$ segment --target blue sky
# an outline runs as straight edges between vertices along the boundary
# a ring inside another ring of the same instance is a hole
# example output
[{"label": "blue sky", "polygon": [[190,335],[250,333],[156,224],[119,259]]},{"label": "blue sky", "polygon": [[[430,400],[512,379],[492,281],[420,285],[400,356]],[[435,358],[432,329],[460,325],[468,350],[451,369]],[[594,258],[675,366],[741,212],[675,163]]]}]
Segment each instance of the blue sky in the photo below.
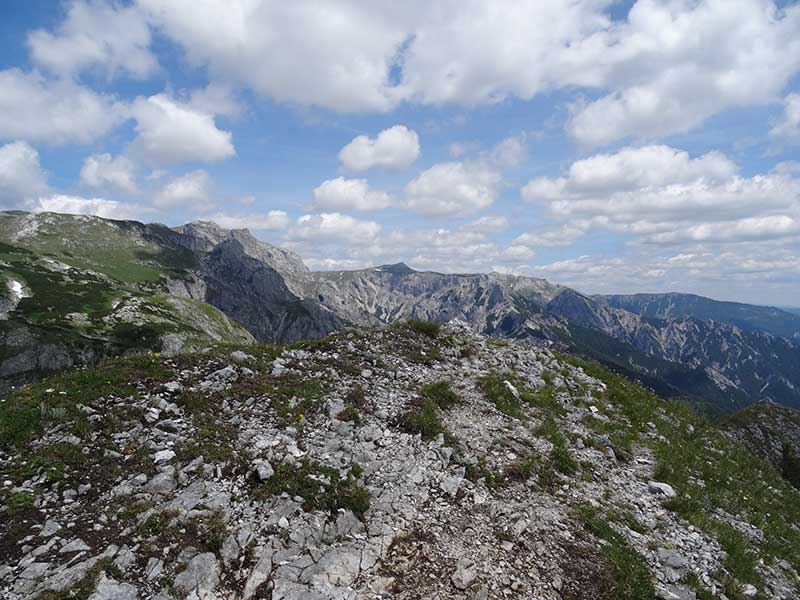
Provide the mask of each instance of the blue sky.
[{"label": "blue sky", "polygon": [[498,271],[543,277],[589,292],[681,291],[757,303],[799,305],[800,296],[800,5],[766,0],[511,1],[312,2],[148,0],[122,1],[6,2],[0,8],[0,206],[5,209],[48,210],[179,224],[192,219],[211,219],[227,227],[247,227],[264,240],[295,249],[313,269],[354,268],[403,260],[415,268],[453,272]]}]

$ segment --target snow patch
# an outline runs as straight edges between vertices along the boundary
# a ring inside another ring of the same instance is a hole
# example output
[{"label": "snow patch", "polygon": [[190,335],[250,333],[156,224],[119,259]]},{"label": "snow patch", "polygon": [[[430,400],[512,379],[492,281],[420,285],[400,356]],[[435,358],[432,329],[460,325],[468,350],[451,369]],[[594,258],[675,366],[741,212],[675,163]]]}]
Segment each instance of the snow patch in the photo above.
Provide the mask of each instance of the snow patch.
[{"label": "snow patch", "polygon": [[7,287],[12,297],[12,301],[18,302],[23,298],[29,296],[26,292],[24,287],[21,282],[12,279],[7,282]]}]

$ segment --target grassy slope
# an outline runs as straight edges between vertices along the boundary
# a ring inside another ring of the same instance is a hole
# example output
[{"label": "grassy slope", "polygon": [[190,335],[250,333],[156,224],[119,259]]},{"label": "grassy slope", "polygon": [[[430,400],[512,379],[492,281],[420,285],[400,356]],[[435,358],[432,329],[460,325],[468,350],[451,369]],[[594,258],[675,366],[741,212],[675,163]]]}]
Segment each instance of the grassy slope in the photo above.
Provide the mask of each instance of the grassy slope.
[{"label": "grassy slope", "polygon": [[[0,332],[7,335],[22,328],[33,333],[40,343],[57,343],[75,352],[91,351],[101,355],[114,354],[133,348],[159,349],[162,334],[177,333],[187,336],[190,344],[208,343],[209,339],[230,342],[242,342],[250,336],[216,309],[203,303],[189,300],[172,301],[166,293],[164,278],[188,278],[190,269],[195,265],[195,256],[189,251],[174,244],[164,226],[146,226],[133,222],[111,222],[93,218],[58,215],[37,215],[35,226],[31,226],[27,215],[0,213],[0,282],[15,280],[21,282],[29,296],[22,299],[6,321],[0,322]],[[13,356],[23,349],[7,345],[1,359]],[[76,312],[86,317],[67,318]],[[2,294],[8,293],[3,284]]]},{"label": "grassy slope", "polygon": [[[610,372],[594,363],[573,358],[564,358],[608,385],[607,399],[620,410],[624,419],[615,419],[608,423],[598,422],[597,426],[620,446],[645,443],[653,449],[658,460],[654,478],[672,485],[679,495],[665,505],[700,529],[715,536],[726,552],[726,592],[729,597],[739,598],[743,584],[749,583],[758,586],[761,580],[757,567],[761,561],[770,566],[780,559],[788,560],[796,570],[800,568],[800,494],[772,466],[723,434],[719,428],[693,413],[686,405],[678,402],[665,402],[656,395],[622,376]],[[748,523],[764,532],[764,541],[758,544],[732,525],[737,521]],[[654,423],[661,437],[654,439],[643,436]],[[736,521],[723,517],[725,513],[734,517]]]}]

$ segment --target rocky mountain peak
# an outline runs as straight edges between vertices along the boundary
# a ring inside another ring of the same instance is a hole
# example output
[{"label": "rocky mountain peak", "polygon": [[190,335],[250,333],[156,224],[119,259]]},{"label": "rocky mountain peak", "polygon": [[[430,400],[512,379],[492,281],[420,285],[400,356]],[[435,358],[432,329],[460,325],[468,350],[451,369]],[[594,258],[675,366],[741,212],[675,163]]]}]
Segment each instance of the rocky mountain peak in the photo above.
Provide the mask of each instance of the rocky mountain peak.
[{"label": "rocky mountain peak", "polygon": [[398,263],[383,265],[373,268],[377,271],[388,273],[399,274],[407,274],[417,272],[406,264],[402,262],[398,262]]},{"label": "rocky mountain peak", "polygon": [[258,239],[247,229],[225,229],[213,222],[205,221],[194,221],[173,229],[179,234],[181,243],[197,252],[211,252],[214,248],[227,240],[235,240],[241,244],[242,249],[245,254],[264,263],[284,276],[287,285],[297,296],[302,297],[308,285],[310,275],[310,271],[300,257],[292,252]]}]

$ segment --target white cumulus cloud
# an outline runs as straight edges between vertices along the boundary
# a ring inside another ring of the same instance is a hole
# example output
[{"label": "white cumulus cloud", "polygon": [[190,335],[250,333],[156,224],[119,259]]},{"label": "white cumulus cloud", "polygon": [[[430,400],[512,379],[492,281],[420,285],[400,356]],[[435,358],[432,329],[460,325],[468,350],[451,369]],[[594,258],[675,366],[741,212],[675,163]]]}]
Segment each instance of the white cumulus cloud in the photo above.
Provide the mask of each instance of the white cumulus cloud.
[{"label": "white cumulus cloud", "polygon": [[742,0],[695,2],[660,2],[653,0],[639,0],[631,9],[626,23],[602,33],[603,49],[596,59],[602,79],[596,86],[610,90],[608,94],[578,109],[569,127],[570,134],[580,142],[589,145],[603,145],[626,137],[653,138],[694,128],[707,118],[726,109],[764,104],[775,100],[800,66],[800,4],[779,9],[772,1]]},{"label": "white cumulus cloud", "polygon": [[150,51],[150,29],[141,11],[135,6],[126,6],[101,0],[73,0],[69,5],[65,19],[54,34],[41,28],[30,32],[27,39],[32,59],[35,63],[59,74],[73,74],[90,67],[97,67],[112,75],[118,71],[124,71],[136,78],[144,78],[154,73],[158,67],[157,60]]},{"label": "white cumulus cloud", "polygon": [[374,221],[361,220],[344,214],[334,212],[332,213],[308,214],[299,217],[290,231],[290,238],[297,240],[309,242],[328,242],[345,241],[356,246],[374,242],[382,231],[382,226]]},{"label": "white cumulus cloud", "polygon": [[33,212],[52,212],[59,213],[92,215],[104,218],[122,220],[139,218],[150,211],[127,203],[99,198],[89,198],[60,194],[40,198],[32,208]]},{"label": "white cumulus cloud", "polygon": [[136,136],[130,145],[128,150],[131,154],[152,165],[168,165],[190,161],[212,162],[226,159],[235,155],[231,133],[217,128],[212,115],[199,111],[164,94],[159,94],[145,98],[137,98],[131,108],[131,114],[136,120]]},{"label": "white cumulus cloud", "polygon": [[743,242],[757,240],[773,240],[800,234],[800,219],[796,219],[786,215],[775,215],[770,216],[743,218],[731,222],[711,223],[705,223],[674,231],[656,234],[645,238],[645,240],[656,243],[701,242]]},{"label": "white cumulus cloud", "polygon": [[99,1],[75,0],[55,31],[36,30],[28,38],[34,62],[58,72],[76,72],[90,66],[144,77],[156,68],[149,45],[153,29],[180,47],[190,66],[206,69],[212,85],[246,87],[276,102],[344,111],[390,111],[402,103],[473,106],[497,103],[509,98],[528,100],[553,90],[586,91],[594,99],[576,103],[568,131],[583,145],[602,145],[630,137],[651,139],[694,128],[711,116],[730,109],[767,104],[780,98],[800,67],[800,5],[769,0],[636,0],[626,15],[612,16],[610,0],[558,0],[487,2],[483,0],[411,1],[399,3],[345,1],[335,2],[264,0],[138,0],[132,5]]},{"label": "white cumulus cloud", "polygon": [[489,234],[498,232],[508,228],[510,224],[509,220],[504,216],[500,215],[488,215],[475,220],[462,227],[463,231],[473,232],[483,234]]},{"label": "white cumulus cloud", "polygon": [[23,139],[30,141],[40,141],[55,145],[70,143],[89,143],[104,135],[124,120],[125,114],[124,106],[109,97],[100,95],[87,88],[65,79],[51,80],[36,72],[27,73],[15,68],[0,71],[0,138]]},{"label": "white cumulus cloud", "polygon": [[86,158],[80,172],[81,181],[85,185],[94,189],[102,188],[108,186],[127,193],[136,193],[136,187],[133,163],[125,156],[112,157],[109,153],[91,155]]},{"label": "white cumulus cloud", "polygon": [[420,151],[419,137],[416,132],[402,125],[396,125],[380,132],[375,139],[362,135],[355,138],[340,151],[339,158],[342,164],[348,169],[354,171],[362,171],[375,167],[381,167],[400,170],[408,167],[418,158]]},{"label": "white cumulus cloud", "polygon": [[424,171],[407,185],[406,192],[408,208],[423,215],[438,217],[449,216],[463,216],[471,214],[488,207],[495,201],[501,177],[496,170],[481,162],[446,162],[437,164]]},{"label": "white cumulus cloud", "polygon": [[334,179],[325,181],[313,190],[314,208],[322,210],[343,210],[350,209],[366,211],[387,208],[393,204],[393,198],[384,191],[371,188],[366,179],[348,179],[339,177]]},{"label": "white cumulus cloud", "polygon": [[285,211],[277,210],[271,210],[263,213],[239,214],[217,213],[203,218],[203,220],[207,220],[215,222],[223,228],[232,229],[273,230],[280,230],[284,229],[288,226],[290,219]]},{"label": "white cumulus cloud", "polygon": [[7,208],[25,209],[31,199],[35,198],[47,190],[47,176],[40,165],[38,152],[34,148],[24,141],[16,141],[0,147],[0,206]]},{"label": "white cumulus cloud", "polygon": [[784,110],[781,117],[769,133],[770,137],[776,144],[781,146],[788,145],[796,145],[800,144],[800,94],[793,93],[786,96],[784,100]]},{"label": "white cumulus cloud", "polygon": [[[732,241],[768,237],[770,231],[788,235],[794,230],[785,227],[787,215],[797,214],[800,209],[800,181],[787,174],[777,172],[741,177],[735,164],[722,154],[715,152],[692,158],[684,151],[663,146],[647,146],[639,148],[626,148],[614,154],[601,154],[574,162],[563,177],[537,177],[521,189],[523,199],[533,204],[544,206],[550,216],[564,222],[561,232],[565,237],[577,237],[581,231],[597,228],[631,234],[653,242],[685,240]],[[533,233],[520,239],[529,243],[557,241],[558,233],[537,235]]]},{"label": "white cumulus cloud", "polygon": [[344,111],[369,110],[389,110],[395,102],[388,80],[388,71],[407,33],[398,19],[406,9],[366,2],[317,3],[304,0],[294,1],[211,0],[200,3],[193,0],[139,0],[152,22],[166,35],[183,47],[186,57],[192,65],[207,68],[215,79],[232,81],[249,86],[257,92],[280,102],[314,105]]},{"label": "white cumulus cloud", "polygon": [[177,208],[188,208],[199,210],[210,207],[212,203],[210,199],[210,180],[208,174],[202,170],[196,170],[174,179],[161,188],[154,196],[153,204],[157,209],[167,210]]}]

